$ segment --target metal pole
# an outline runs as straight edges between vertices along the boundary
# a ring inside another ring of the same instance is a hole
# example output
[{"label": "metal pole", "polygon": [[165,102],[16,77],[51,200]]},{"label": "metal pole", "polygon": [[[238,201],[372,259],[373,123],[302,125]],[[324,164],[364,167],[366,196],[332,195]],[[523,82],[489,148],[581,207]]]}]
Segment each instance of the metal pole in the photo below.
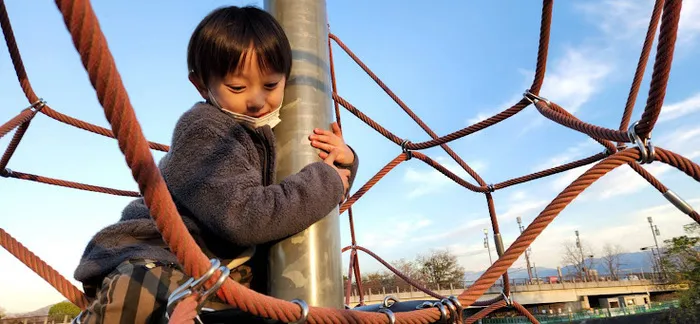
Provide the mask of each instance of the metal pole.
[{"label": "metal pole", "polygon": [[[529,281],[532,282],[532,269],[531,269],[529,256],[530,252],[530,247],[528,247],[525,252],[525,256]],[[517,221],[519,228],[521,235],[524,231],[524,227],[522,225],[522,221],[520,216],[517,217]]]},{"label": "metal pole", "polygon": [[[285,108],[280,113],[282,121],[274,130],[277,141],[277,177],[278,181],[289,175],[297,172],[310,163],[320,161],[316,149],[310,146],[308,138],[315,127],[328,129],[333,120],[328,44],[328,30],[325,0],[265,0],[265,7],[282,25],[291,44],[293,59],[292,70],[285,92],[284,104],[298,100],[296,104]],[[307,229],[272,246],[269,255],[269,295],[285,300],[302,299],[311,306],[343,308],[342,268],[338,209],[334,209],[329,215]]]},{"label": "metal pole", "polygon": [[579,231],[577,230],[575,231],[576,237],[576,244],[579,249],[580,254],[582,263],[581,264],[582,281],[586,281],[585,264],[585,257],[582,250],[582,245],[580,241],[579,235]]},{"label": "metal pole", "polygon": [[484,236],[485,234],[484,240],[484,244],[488,251],[490,263],[491,265],[493,264],[492,259],[490,247],[488,237],[488,230],[486,229],[484,229]]},{"label": "metal pole", "polygon": [[[663,273],[662,267],[661,254],[658,243],[657,236],[659,233],[658,229],[653,223],[652,217],[648,216],[647,219],[650,225],[656,248],[657,253],[656,258],[657,263],[658,267],[659,275],[661,276],[665,275]],[[652,251],[653,253],[653,248]]]}]

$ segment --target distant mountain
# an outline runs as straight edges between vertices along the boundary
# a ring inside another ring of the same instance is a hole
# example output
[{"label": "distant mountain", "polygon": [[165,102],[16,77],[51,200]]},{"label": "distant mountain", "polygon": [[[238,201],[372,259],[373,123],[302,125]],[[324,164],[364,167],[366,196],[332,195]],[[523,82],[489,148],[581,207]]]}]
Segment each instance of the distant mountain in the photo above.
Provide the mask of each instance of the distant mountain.
[{"label": "distant mountain", "polygon": [[[622,273],[627,273],[652,272],[652,266],[650,252],[641,252],[623,253],[620,258],[621,264],[620,269]],[[509,277],[513,279],[525,279],[529,277],[526,270],[523,266],[523,268],[512,268],[508,270]],[[537,267],[536,271],[538,277],[558,276],[557,268]],[[594,268],[601,276],[609,273],[604,262],[601,258],[594,258]],[[468,282],[477,280],[482,275],[484,271],[466,271],[463,279]],[[565,275],[576,271],[574,266],[569,265],[562,268],[562,274]],[[533,269],[533,276],[535,275]]]},{"label": "distant mountain", "polygon": [[52,304],[46,306],[30,312],[20,313],[8,313],[6,318],[28,317],[33,316],[47,316],[51,307],[55,305],[56,304]]}]

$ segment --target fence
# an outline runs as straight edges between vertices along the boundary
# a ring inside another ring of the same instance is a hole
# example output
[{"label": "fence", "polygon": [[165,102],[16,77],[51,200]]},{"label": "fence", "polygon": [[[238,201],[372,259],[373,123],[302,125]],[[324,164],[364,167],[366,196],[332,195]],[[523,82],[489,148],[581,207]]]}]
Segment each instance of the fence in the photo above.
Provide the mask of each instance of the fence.
[{"label": "fence", "polygon": [[[545,315],[535,315],[539,322],[543,324],[548,323],[570,323],[574,321],[616,317],[639,314],[659,312],[679,307],[677,300],[672,302],[652,303],[644,305],[623,307],[619,308],[596,309],[572,313],[555,314]],[[512,316],[514,317],[496,318],[486,318],[481,320],[481,324],[495,324],[518,323],[530,323],[530,320],[522,316]]]}]

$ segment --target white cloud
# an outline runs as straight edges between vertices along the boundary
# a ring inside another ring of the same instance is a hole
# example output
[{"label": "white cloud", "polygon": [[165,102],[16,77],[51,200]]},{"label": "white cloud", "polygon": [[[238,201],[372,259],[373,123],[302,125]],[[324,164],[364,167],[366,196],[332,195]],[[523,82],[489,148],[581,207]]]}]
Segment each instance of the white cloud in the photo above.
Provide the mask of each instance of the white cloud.
[{"label": "white cloud", "polygon": [[601,48],[590,48],[580,47],[578,48],[566,48],[564,57],[556,61],[553,65],[553,69],[546,76],[540,94],[545,97],[561,106],[568,111],[573,114],[595,94],[601,88],[603,79],[610,74],[613,68],[609,60],[599,56]]},{"label": "white cloud", "polygon": [[[584,3],[576,5],[581,11],[609,37],[614,40],[633,39],[636,41],[643,38],[648,27],[654,4],[654,0],[603,0],[601,1],[588,1]],[[678,44],[691,44],[694,39],[700,35],[700,2],[696,1],[684,1],[681,10],[681,17],[679,22],[678,39]],[[659,30],[660,27],[657,27],[657,37]]]},{"label": "white cloud", "polygon": [[617,39],[622,39],[639,36],[646,31],[649,21],[653,6],[653,1],[625,0],[604,0],[602,1],[588,1],[576,5],[590,20],[608,36]]},{"label": "white cloud", "polygon": [[432,224],[432,221],[420,215],[408,215],[404,216],[391,218],[386,219],[387,224],[391,224],[391,235],[387,235],[386,227],[381,224],[368,230],[361,232],[357,242],[359,244],[371,250],[382,250],[391,249],[406,243],[406,242],[416,240],[417,235],[414,235]]},{"label": "white cloud", "polygon": [[663,106],[661,112],[659,116],[658,122],[662,122],[676,119],[692,113],[700,112],[700,91],[694,95],[688,98],[676,103],[668,104]]},{"label": "white cloud", "polygon": [[530,200],[516,203],[511,205],[507,208],[505,212],[498,214],[498,219],[503,221],[507,221],[515,219],[519,216],[527,215],[533,212],[538,213],[550,202],[546,200]]},{"label": "white cloud", "polygon": [[[454,181],[449,178],[430,166],[425,166],[420,169],[411,167],[407,168],[404,177],[404,181],[413,184],[413,188],[408,194],[409,199],[433,193],[438,192]],[[434,160],[439,163],[452,172],[462,178],[473,183],[473,181],[466,171],[455,162],[449,158],[445,157],[439,157]],[[483,161],[466,162],[474,170],[480,174],[487,169],[487,165]]]},{"label": "white cloud", "polygon": [[[562,165],[584,157],[588,151],[589,155],[595,154],[591,149],[595,148],[598,143],[591,139],[587,139],[572,146],[567,148],[564,152],[556,155],[548,159],[546,162],[536,165],[533,169],[535,172]],[[602,150],[602,146],[600,149]]]},{"label": "white cloud", "polygon": [[[602,199],[607,199],[612,197],[634,193],[638,192],[643,189],[651,186],[648,182],[628,166],[623,165],[612,171],[596,182],[596,187],[603,189],[590,192],[595,198]],[[658,179],[673,168],[668,165],[659,163],[655,163],[650,165],[645,165],[642,167],[646,170]]]},{"label": "white cloud", "polygon": [[485,228],[490,227],[490,218],[486,217],[474,219],[468,221],[460,226],[456,227],[449,231],[445,231],[430,235],[426,235],[415,239],[421,242],[431,242],[441,240],[449,240],[467,236],[469,235],[473,235],[477,229]]}]

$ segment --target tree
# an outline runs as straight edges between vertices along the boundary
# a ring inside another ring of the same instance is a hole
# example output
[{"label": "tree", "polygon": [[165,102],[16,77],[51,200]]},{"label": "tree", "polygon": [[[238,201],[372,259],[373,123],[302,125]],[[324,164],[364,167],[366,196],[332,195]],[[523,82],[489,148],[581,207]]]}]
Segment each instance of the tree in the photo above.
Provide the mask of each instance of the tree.
[{"label": "tree", "polygon": [[0,306],[0,319],[4,318],[6,316],[6,312],[4,308]]},{"label": "tree", "polygon": [[449,252],[446,248],[445,250],[432,250],[426,255],[419,255],[417,258],[417,263],[420,273],[427,284],[432,284],[439,285],[443,287],[447,287],[451,284],[461,285],[464,277],[465,269],[457,262],[457,257]]},{"label": "tree", "polygon": [[618,244],[607,243],[603,246],[602,255],[602,261],[606,269],[609,273],[613,280],[619,280],[618,275],[622,265],[621,259],[621,255],[623,252],[622,247]]},{"label": "tree", "polygon": [[[391,262],[392,266],[400,272],[409,278],[415,281],[420,282],[424,282],[420,269],[417,262],[408,260],[402,258],[398,260]],[[400,282],[404,280],[394,274],[395,282]]]},{"label": "tree", "polygon": [[67,315],[69,319],[75,318],[80,312],[80,308],[68,301],[63,301],[65,302],[58,303],[52,306],[49,310],[48,314],[51,319],[55,321],[63,321],[64,317]]},{"label": "tree", "polygon": [[590,246],[583,241],[581,241],[581,247],[577,246],[576,241],[566,241],[562,244],[563,248],[561,261],[565,265],[572,265],[575,269],[574,275],[580,278],[584,279],[582,275],[594,266],[594,262],[592,258],[593,252]]},{"label": "tree", "polygon": [[680,293],[679,308],[670,313],[669,323],[696,323],[700,322],[700,287],[697,286],[700,282],[700,250],[700,225],[693,223],[684,227],[686,235],[675,237],[669,240],[664,241],[664,250],[661,257],[662,267],[666,270],[669,275],[671,280],[678,283],[688,283],[689,289]]}]

